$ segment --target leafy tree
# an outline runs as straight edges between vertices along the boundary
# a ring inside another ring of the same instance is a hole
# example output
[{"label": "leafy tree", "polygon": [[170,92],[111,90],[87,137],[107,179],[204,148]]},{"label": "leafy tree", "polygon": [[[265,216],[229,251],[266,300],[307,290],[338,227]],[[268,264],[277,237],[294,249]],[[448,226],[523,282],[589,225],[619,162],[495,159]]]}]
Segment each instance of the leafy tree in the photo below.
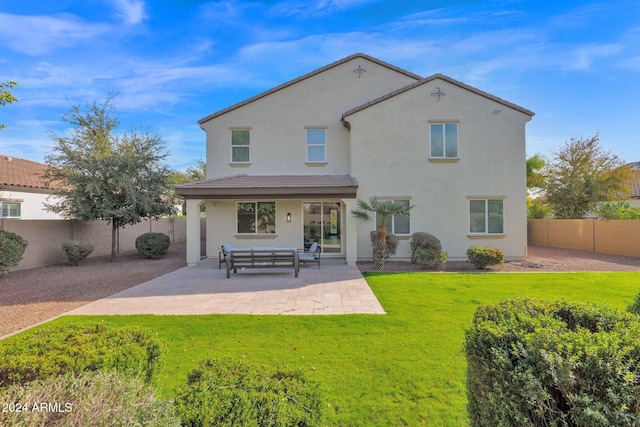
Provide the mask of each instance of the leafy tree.
[{"label": "leafy tree", "polygon": [[546,162],[543,156],[539,154],[526,158],[527,189],[542,188],[544,185],[544,175],[541,173],[546,163]]},{"label": "leafy tree", "polygon": [[112,242],[111,261],[115,260],[116,231],[120,227],[137,223],[146,217],[155,218],[172,213],[173,209],[168,193],[168,183],[169,169],[164,162],[167,156],[164,150],[164,144],[160,137],[151,133],[132,130],[116,137],[119,121],[111,102],[113,98],[109,98],[103,103],[86,104],[84,110],[79,106],[74,106],[62,119],[73,126],[68,138],[51,133],[52,138],[57,144],[52,153],[45,157],[45,162],[50,166],[45,176],[48,182],[57,182],[55,194],[60,197],[58,202],[46,204],[47,209],[70,218],[87,221],[94,220],[103,220],[112,225]]},{"label": "leafy tree", "polygon": [[[193,182],[206,180],[206,164],[203,159],[196,159],[196,164],[188,167],[185,172],[175,171],[170,172],[168,179],[169,189],[169,194],[174,198],[177,203],[182,203],[182,212],[186,214],[186,201],[181,197],[175,195],[175,186]],[[205,207],[204,203],[200,203],[200,211],[205,212]]]},{"label": "leafy tree", "polygon": [[623,201],[618,201],[616,202],[609,202],[599,205],[598,210],[598,215],[599,219],[610,220],[635,220],[640,219],[640,207],[632,207],[629,202]]},{"label": "leafy tree", "polygon": [[380,219],[377,227],[377,235],[374,244],[373,252],[374,266],[376,270],[384,270],[385,255],[386,247],[386,221],[393,215],[400,215],[402,216],[409,215],[413,206],[409,206],[396,202],[388,200],[379,200],[372,197],[368,203],[358,198],[357,204],[358,208],[350,212],[354,217],[363,222],[367,222],[372,220],[377,217]]},{"label": "leafy tree", "polygon": [[588,139],[573,137],[560,149],[554,153],[554,158],[546,165],[544,174],[545,178],[544,188],[547,198],[547,203],[557,218],[584,218],[588,212],[596,210],[598,203],[615,199],[623,196],[628,190],[628,170],[617,156],[602,148],[599,143],[599,133]]},{"label": "leafy tree", "polygon": [[[11,92],[12,89],[19,85],[13,81],[8,81],[6,82],[0,82],[0,106],[4,106],[18,101],[15,97]],[[4,129],[6,126],[0,122],[0,129]]]}]

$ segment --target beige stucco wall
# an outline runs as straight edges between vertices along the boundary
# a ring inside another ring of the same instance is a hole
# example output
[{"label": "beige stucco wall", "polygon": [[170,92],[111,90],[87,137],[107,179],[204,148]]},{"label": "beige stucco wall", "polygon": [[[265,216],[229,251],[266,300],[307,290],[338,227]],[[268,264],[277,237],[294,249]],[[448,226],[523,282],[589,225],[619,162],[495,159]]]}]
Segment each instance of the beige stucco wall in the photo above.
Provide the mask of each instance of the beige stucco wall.
[{"label": "beige stucco wall", "polygon": [[[341,120],[341,115],[346,111],[415,81],[414,79],[362,58],[358,58],[340,65],[204,123],[203,128],[207,134],[207,178],[213,178],[239,174],[264,175],[289,174],[350,174],[349,135]],[[306,164],[306,126],[327,127],[327,164],[322,166],[310,166]],[[230,127],[251,127],[251,166],[231,166]],[[353,71],[359,64],[367,71],[359,78]]]},{"label": "beige stucco wall", "polygon": [[605,220],[583,219],[572,220],[562,219],[530,219],[528,227],[530,244],[534,245],[575,249],[605,253],[640,257],[640,220]]},{"label": "beige stucco wall", "polygon": [[[102,221],[85,222],[68,220],[28,220],[4,219],[3,224],[6,230],[16,233],[28,241],[28,245],[21,262],[15,269],[23,269],[66,262],[67,258],[61,248],[63,242],[71,240],[79,240],[86,241],[94,245],[94,250],[90,256],[93,257],[111,254],[111,226]],[[186,239],[185,218],[176,219],[163,219],[151,221],[145,220],[135,225],[123,227],[119,231],[119,248],[120,252],[135,250],[135,240],[139,235],[150,231],[168,234],[173,242],[180,242]]]},{"label": "beige stucco wall", "polygon": [[40,193],[15,191],[4,189],[0,189],[0,198],[5,199],[15,199],[22,200],[21,205],[21,219],[27,220],[52,219],[64,219],[62,216],[45,210],[43,204],[44,202],[53,203],[58,199],[54,196]]},{"label": "beige stucco wall", "polygon": [[[411,204],[415,205],[411,215],[411,232],[426,231],[433,234],[443,242],[443,249],[448,252],[450,259],[466,259],[466,250],[473,244],[500,248],[511,258],[524,257],[527,241],[526,212],[525,141],[525,123],[529,120],[529,116],[436,78],[431,82],[358,112],[346,118],[351,125],[352,174],[359,182],[358,197],[366,200],[371,197],[411,198]],[[505,237],[470,238],[468,234],[469,226],[469,197],[504,197]],[[429,162],[429,120],[458,120],[458,152],[460,160],[452,163]],[[371,224],[360,226],[358,236],[358,258],[371,258],[370,232],[375,226]],[[397,257],[409,257],[409,240],[402,240],[397,251]],[[446,94],[438,101],[431,94],[439,88]]]}]

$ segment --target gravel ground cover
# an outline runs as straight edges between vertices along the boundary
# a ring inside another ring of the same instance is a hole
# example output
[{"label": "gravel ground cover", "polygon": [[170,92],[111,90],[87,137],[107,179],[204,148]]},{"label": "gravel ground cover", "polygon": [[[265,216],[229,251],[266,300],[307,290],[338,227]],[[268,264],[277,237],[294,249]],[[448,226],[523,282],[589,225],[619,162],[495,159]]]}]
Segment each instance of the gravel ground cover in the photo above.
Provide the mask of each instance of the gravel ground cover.
[{"label": "gravel ground cover", "polygon": [[[0,283],[0,337],[7,335],[48,320],[95,300],[103,298],[170,272],[186,265],[186,246],[183,242],[172,244],[167,255],[157,260],[144,259],[136,251],[119,254],[116,261],[111,263],[108,256],[86,259],[81,266],[74,267],[64,264],[11,272]],[[633,257],[599,254],[583,251],[530,246],[526,261],[506,263],[502,270],[489,270],[504,272],[559,272],[582,271],[640,271],[640,257]],[[446,272],[479,272],[469,263],[456,261],[447,263]],[[411,263],[389,261],[385,265],[387,271],[422,271]],[[359,263],[360,270],[373,270],[373,263]]]}]

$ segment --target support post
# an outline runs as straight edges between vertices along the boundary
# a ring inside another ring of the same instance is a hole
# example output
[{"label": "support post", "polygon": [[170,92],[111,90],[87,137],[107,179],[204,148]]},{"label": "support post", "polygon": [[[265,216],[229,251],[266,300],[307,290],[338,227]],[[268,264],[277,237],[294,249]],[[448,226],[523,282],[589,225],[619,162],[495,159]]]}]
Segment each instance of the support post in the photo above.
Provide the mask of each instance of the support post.
[{"label": "support post", "polygon": [[356,199],[342,199],[345,207],[345,216],[344,220],[345,226],[345,245],[346,263],[349,265],[356,265],[357,259],[358,222],[355,217],[351,213],[351,211],[357,209]]},{"label": "support post", "polygon": [[186,227],[187,241],[187,262],[188,266],[196,266],[200,264],[200,253],[201,249],[200,234],[200,199],[187,199],[186,203],[187,207]]}]

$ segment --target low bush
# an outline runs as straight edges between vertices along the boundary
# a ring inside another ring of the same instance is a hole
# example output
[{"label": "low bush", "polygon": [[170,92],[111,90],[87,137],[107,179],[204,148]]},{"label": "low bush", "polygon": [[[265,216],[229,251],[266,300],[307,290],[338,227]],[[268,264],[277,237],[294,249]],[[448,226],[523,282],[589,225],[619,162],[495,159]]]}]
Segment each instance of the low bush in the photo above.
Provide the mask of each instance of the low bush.
[{"label": "low bush", "polygon": [[170,245],[170,239],[168,235],[161,233],[153,233],[144,233],[137,238],[135,242],[136,249],[146,258],[151,259],[156,259],[166,254]]},{"label": "low bush", "polygon": [[87,242],[81,241],[77,241],[73,240],[62,243],[62,250],[64,251],[68,258],[70,265],[74,266],[78,266],[85,258],[89,256],[94,249],[93,245]]},{"label": "low bush", "polygon": [[483,269],[488,266],[497,265],[501,267],[504,265],[505,255],[501,249],[478,246],[472,246],[467,251],[468,262],[474,265],[478,269]]},{"label": "low bush", "polygon": [[[396,253],[397,247],[399,244],[399,239],[393,234],[387,232],[385,240],[386,241],[385,254],[385,258],[388,258]],[[370,235],[372,246],[375,249],[375,244],[378,231],[371,231]]]},{"label": "low bush", "polygon": [[296,371],[264,368],[230,360],[206,360],[188,375],[187,384],[179,387],[176,392],[175,405],[183,425],[196,426],[238,426],[242,425],[261,426],[311,426],[320,425],[325,404],[319,384],[306,379],[302,371]]},{"label": "low bush", "polygon": [[431,250],[440,252],[442,248],[440,240],[436,237],[426,232],[416,232],[412,234],[410,242],[411,252],[411,260],[414,264],[418,263],[418,250],[423,249]]},{"label": "low bush", "polygon": [[636,315],[640,315],[640,290],[635,296],[633,302],[627,306],[627,311]]},{"label": "low bush", "polygon": [[180,421],[171,402],[158,399],[151,388],[138,378],[129,378],[116,373],[88,372],[78,376],[68,375],[36,381],[23,385],[16,384],[0,390],[0,401],[13,406],[0,415],[3,425],[20,426],[146,426],[180,426]]},{"label": "low bush", "polygon": [[21,260],[28,243],[28,242],[18,235],[0,228],[0,279],[8,273],[10,268],[17,266]]},{"label": "low bush", "polygon": [[448,258],[448,254],[446,252],[433,249],[419,249],[415,252],[416,262],[421,268],[428,270],[438,270],[443,269],[445,265]]},{"label": "low bush", "polygon": [[72,325],[60,327],[45,326],[35,332],[12,337],[0,342],[0,387],[16,383],[22,384],[38,379],[44,379],[64,374],[78,374],[85,371],[118,371],[125,375],[139,377],[148,383],[152,381],[159,368],[160,346],[147,330],[136,327],[112,328],[102,323],[89,326]]},{"label": "low bush", "polygon": [[493,306],[482,306],[476,311],[472,325],[466,334],[468,413],[472,426],[506,425],[511,426],[640,426],[640,323],[636,316],[605,307],[563,302],[548,303],[528,300],[507,300]]}]

